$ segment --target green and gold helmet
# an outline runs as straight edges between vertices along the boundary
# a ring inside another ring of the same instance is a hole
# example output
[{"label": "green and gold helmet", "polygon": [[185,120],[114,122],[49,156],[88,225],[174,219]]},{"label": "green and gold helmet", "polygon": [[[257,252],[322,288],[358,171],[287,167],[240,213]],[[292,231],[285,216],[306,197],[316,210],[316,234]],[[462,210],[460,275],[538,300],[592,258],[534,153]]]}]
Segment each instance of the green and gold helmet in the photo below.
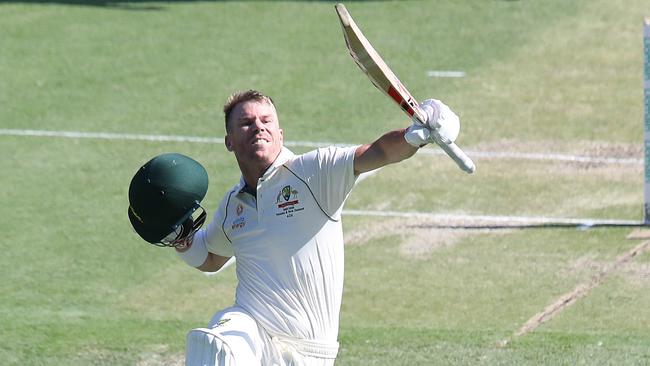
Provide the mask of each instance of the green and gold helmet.
[{"label": "green and gold helmet", "polygon": [[147,242],[160,246],[177,246],[197,231],[205,221],[205,212],[200,205],[208,190],[208,176],[204,167],[192,158],[178,153],[167,153],[156,156],[141,167],[132,178],[129,189],[129,202],[128,215],[131,223],[136,232]]}]

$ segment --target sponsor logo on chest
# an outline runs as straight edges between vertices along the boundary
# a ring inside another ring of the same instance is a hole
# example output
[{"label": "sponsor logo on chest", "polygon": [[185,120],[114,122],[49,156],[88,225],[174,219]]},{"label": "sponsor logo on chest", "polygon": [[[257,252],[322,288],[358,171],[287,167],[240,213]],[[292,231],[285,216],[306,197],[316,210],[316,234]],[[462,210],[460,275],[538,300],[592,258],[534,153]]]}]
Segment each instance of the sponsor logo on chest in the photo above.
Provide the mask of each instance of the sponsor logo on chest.
[{"label": "sponsor logo on chest", "polygon": [[236,207],[236,211],[237,217],[232,223],[231,228],[232,230],[239,229],[243,228],[246,224],[246,220],[244,216],[242,216],[244,209],[242,204],[238,203]]}]

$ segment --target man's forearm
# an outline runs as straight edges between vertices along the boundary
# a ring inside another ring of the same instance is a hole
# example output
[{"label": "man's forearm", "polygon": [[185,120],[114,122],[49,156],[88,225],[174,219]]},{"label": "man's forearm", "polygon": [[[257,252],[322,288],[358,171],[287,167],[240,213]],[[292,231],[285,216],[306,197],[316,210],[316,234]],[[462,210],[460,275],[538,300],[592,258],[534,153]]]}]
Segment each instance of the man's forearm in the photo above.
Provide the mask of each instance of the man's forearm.
[{"label": "man's forearm", "polygon": [[355,174],[359,174],[379,168],[389,164],[399,162],[414,155],[418,148],[410,145],[404,138],[405,128],[388,132],[371,144],[359,146],[355,154]]},{"label": "man's forearm", "polygon": [[177,255],[187,264],[204,272],[215,272],[222,268],[222,266],[232,257],[221,256],[208,251],[204,241],[196,236],[191,240],[187,241],[184,245],[175,248]]},{"label": "man's forearm", "polygon": [[224,266],[232,257],[225,257],[217,255],[213,253],[209,253],[204,263],[196,268],[204,272],[216,272],[223,268]]}]

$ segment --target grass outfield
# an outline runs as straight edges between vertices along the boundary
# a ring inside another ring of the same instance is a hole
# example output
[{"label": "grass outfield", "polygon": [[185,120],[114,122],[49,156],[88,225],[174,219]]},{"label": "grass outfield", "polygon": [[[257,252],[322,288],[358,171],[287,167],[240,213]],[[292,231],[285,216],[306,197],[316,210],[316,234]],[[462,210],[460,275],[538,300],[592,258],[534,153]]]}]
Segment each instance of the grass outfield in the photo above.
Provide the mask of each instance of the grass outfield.
[{"label": "grass outfield", "polygon": [[[372,87],[347,54],[332,2],[277,2],[227,1],[210,2],[32,1],[0,2],[0,128],[217,137],[224,134],[220,106],[231,91],[254,87],[274,96],[287,141],[369,142],[384,131],[407,123],[399,110]],[[624,239],[630,228],[573,229],[561,228],[477,230],[441,228],[431,219],[346,216],[346,274],[337,365],[641,365],[650,363],[650,255],[642,254],[616,267],[616,260],[640,242]],[[126,214],[128,182],[137,168],[155,154],[172,151],[188,154],[205,165],[211,178],[205,206],[213,210],[224,191],[239,179],[235,159],[217,144],[17,136],[0,134],[2,157],[0,180],[0,230],[2,234],[0,264],[0,365],[181,365],[186,331],[205,324],[214,312],[234,302],[235,275],[232,268],[215,277],[205,276],[181,263],[172,252],[144,244],[131,230]],[[346,4],[360,27],[415,96],[441,98],[460,114],[463,125],[458,144],[467,150],[548,153],[640,159],[642,155],[642,18],[650,11],[643,0],[620,3],[605,1],[475,1],[354,1]],[[407,162],[386,168],[359,184],[347,202],[346,209],[479,215],[530,216],[641,220],[643,168],[640,164],[585,164],[527,160],[478,158],[476,175],[464,175],[448,158],[419,154]],[[520,336],[513,335],[532,317],[561,296],[591,281],[606,272],[603,282],[547,322]],[[466,72],[464,79],[427,78],[428,70],[457,70]]]}]

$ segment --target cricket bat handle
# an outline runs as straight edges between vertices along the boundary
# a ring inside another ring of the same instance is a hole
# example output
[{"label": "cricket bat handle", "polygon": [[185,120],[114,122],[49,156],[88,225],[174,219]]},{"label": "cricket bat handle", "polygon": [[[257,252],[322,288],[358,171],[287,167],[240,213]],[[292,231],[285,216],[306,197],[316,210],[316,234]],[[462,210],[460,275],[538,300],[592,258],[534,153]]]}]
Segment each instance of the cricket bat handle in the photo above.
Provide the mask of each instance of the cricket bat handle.
[{"label": "cricket bat handle", "polygon": [[447,144],[443,142],[439,142],[435,141],[449,157],[451,157],[462,170],[470,174],[475,171],[475,165],[473,161],[453,142]]},{"label": "cricket bat handle", "polygon": [[[476,167],[474,163],[465,153],[460,147],[453,142],[450,142],[449,144],[435,140],[436,142],[445,153],[456,162],[457,165],[464,171],[470,174],[474,173]],[[423,125],[425,125],[426,118],[424,112],[418,108],[414,108],[414,117]]]}]

